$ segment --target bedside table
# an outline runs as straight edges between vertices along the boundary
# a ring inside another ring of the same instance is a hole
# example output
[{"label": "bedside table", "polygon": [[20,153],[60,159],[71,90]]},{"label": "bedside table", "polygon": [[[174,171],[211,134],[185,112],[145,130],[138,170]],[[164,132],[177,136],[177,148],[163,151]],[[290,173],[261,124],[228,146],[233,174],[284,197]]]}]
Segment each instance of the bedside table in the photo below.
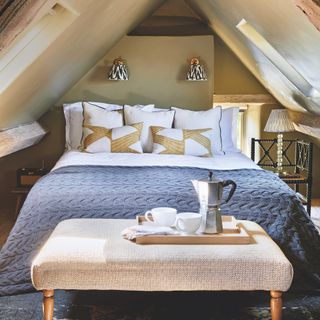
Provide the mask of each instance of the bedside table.
[{"label": "bedside table", "polygon": [[[313,171],[312,163],[313,159],[313,143],[299,140],[285,140],[282,140],[284,144],[283,155],[284,160],[283,169],[293,171],[288,173],[280,175],[279,178],[289,185],[293,186],[293,188],[303,205],[306,205],[307,213],[311,216],[311,209],[312,189],[313,179],[312,175]],[[254,162],[255,160],[256,143],[260,151],[260,159],[256,163],[262,168],[276,172],[277,164],[276,160],[274,158],[276,155],[276,151],[277,139],[259,139],[251,138],[251,158]],[[294,148],[294,159],[290,159],[289,152],[291,148]],[[305,185],[305,195],[300,194],[300,186]]]},{"label": "bedside table", "polygon": [[12,190],[11,193],[15,194],[16,196],[15,216],[15,220],[18,217],[20,210],[25,200],[27,195],[31,189],[33,187],[31,186],[29,187],[18,187]]}]

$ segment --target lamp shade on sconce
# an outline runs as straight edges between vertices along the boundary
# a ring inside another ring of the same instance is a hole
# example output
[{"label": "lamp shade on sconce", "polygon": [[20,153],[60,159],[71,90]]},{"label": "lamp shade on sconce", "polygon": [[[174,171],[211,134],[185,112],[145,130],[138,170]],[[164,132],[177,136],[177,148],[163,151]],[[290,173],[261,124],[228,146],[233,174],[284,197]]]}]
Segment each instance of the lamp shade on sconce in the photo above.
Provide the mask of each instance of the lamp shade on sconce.
[{"label": "lamp shade on sconce", "polygon": [[272,110],[267,121],[266,125],[264,129],[265,132],[274,132],[276,133],[291,132],[295,130],[293,123],[290,119],[289,116],[288,111],[285,109],[275,109],[273,110]]},{"label": "lamp shade on sconce", "polygon": [[129,76],[128,73],[127,68],[124,62],[121,58],[118,58],[114,60],[112,67],[109,73],[108,78],[110,80],[129,80]]},{"label": "lamp shade on sconce", "polygon": [[199,59],[195,58],[192,58],[190,64],[190,66],[188,72],[186,76],[186,80],[191,81],[205,81],[207,80],[207,76],[202,65],[200,64]]}]

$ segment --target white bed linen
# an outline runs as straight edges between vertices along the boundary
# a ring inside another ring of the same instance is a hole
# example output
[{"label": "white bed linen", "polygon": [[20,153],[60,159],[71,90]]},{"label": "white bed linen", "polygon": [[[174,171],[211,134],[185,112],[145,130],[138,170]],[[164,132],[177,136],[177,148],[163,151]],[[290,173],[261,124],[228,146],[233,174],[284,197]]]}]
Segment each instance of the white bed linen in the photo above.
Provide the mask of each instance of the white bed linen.
[{"label": "white bed linen", "polygon": [[215,155],[211,158],[207,158],[184,155],[161,155],[144,153],[146,154],[120,153],[97,153],[93,154],[76,151],[66,151],[58,161],[52,170],[55,170],[62,167],[78,165],[92,165],[115,166],[127,166],[131,167],[142,166],[168,166],[191,167],[203,168],[215,170],[246,169],[262,169],[249,158],[243,154],[238,152],[228,152],[224,155]]}]

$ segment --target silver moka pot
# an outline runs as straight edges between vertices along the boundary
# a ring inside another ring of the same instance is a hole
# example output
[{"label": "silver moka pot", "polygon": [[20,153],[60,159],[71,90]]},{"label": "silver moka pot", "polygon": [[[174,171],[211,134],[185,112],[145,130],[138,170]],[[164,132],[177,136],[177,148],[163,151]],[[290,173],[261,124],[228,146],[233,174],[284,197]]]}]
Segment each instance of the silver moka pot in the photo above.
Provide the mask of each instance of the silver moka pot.
[{"label": "silver moka pot", "polygon": [[[199,231],[205,233],[213,234],[214,233],[220,233],[223,231],[222,224],[222,220],[220,208],[221,205],[228,202],[232,197],[235,191],[237,186],[235,182],[231,180],[227,180],[223,181],[213,177],[213,173],[210,171],[207,179],[196,180],[192,180],[192,182],[198,195],[200,206],[200,212],[202,215],[202,224]],[[231,187],[229,194],[226,199],[222,199],[223,193],[223,188],[230,185]]]}]

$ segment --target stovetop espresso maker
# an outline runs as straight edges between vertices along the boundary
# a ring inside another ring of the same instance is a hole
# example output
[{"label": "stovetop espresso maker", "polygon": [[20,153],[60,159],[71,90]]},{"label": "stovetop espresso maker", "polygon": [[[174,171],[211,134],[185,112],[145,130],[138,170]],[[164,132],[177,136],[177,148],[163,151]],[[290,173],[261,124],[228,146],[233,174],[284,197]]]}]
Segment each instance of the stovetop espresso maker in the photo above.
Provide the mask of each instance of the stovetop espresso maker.
[{"label": "stovetop espresso maker", "polygon": [[[213,173],[209,170],[209,175],[207,179],[196,180],[192,180],[192,182],[198,195],[200,206],[200,212],[202,215],[202,222],[201,226],[199,230],[201,232],[210,234],[219,233],[223,232],[222,221],[220,206],[223,204],[228,202],[232,197],[235,191],[237,186],[235,182],[231,180],[227,180],[223,181],[213,177]],[[228,186],[231,185],[231,188],[228,195],[226,199],[222,199],[223,193],[223,188]]]}]

